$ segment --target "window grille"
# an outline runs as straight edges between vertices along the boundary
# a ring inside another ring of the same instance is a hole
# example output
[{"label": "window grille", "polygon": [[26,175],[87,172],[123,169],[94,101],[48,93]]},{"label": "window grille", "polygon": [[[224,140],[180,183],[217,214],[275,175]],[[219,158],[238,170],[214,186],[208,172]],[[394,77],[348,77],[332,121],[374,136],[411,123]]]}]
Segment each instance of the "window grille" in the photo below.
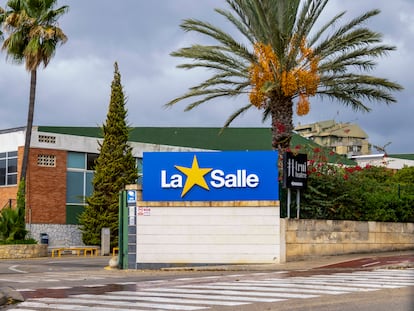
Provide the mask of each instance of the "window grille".
[{"label": "window grille", "polygon": [[38,141],[40,142],[54,144],[56,143],[56,137],[54,136],[43,135],[39,135],[38,137]]},{"label": "window grille", "polygon": [[38,166],[49,167],[55,167],[56,165],[56,156],[54,155],[50,155],[40,154],[38,155],[37,164]]}]

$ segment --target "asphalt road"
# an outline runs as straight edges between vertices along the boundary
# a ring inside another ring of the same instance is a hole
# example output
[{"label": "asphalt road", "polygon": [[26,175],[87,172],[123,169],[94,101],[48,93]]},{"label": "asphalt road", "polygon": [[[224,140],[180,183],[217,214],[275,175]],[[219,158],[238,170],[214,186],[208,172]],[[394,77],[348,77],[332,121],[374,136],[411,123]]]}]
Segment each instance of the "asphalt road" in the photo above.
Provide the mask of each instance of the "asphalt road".
[{"label": "asphalt road", "polygon": [[301,299],[289,300],[285,302],[280,302],[276,304],[264,304],[241,307],[236,311],[410,311],[414,310],[414,287],[407,288],[388,290],[383,290],[375,292],[363,293],[354,293],[345,295],[325,296],[309,299]]},{"label": "asphalt road", "polygon": [[[165,291],[175,291],[185,286],[184,292],[199,291],[206,291],[206,289],[198,289],[199,286],[218,288],[218,291],[229,292],[234,291],[236,294],[240,292],[237,288],[241,287],[245,295],[239,294],[233,299],[256,299],[268,294],[266,287],[281,283],[283,294],[313,291],[321,292],[314,296],[295,298],[295,296],[289,297],[288,299],[274,302],[250,302],[236,306],[217,305],[208,305],[208,311],[288,311],[318,310],[318,311],[414,311],[414,277],[411,283],[403,271],[410,271],[410,277],[414,275],[412,269],[405,269],[405,264],[413,259],[412,253],[394,256],[370,256],[335,263],[321,260],[323,264],[315,266],[305,262],[284,266],[265,267],[259,269],[247,266],[239,270],[226,267],[192,270],[171,269],[167,271],[106,270],[110,257],[74,257],[69,255],[61,258],[40,258],[30,260],[0,260],[0,286],[10,286],[20,291],[26,299],[25,303],[38,304],[41,303],[41,299],[52,299],[51,303],[62,301],[62,304],[69,304],[65,299],[70,299],[70,303],[80,303],[76,305],[77,310],[91,310],[95,304],[110,303],[111,300],[106,301],[105,296],[122,293],[145,293],[161,289]],[[328,291],[326,286],[332,286],[330,278],[339,277],[338,282],[344,282],[344,286],[350,287],[349,291],[336,294]],[[37,305],[37,307],[17,306],[9,306],[6,309],[16,311],[20,309],[35,310],[50,310]],[[404,264],[404,265],[395,270],[383,269],[380,263]],[[354,291],[353,285],[370,288],[370,287],[381,286],[372,291]],[[123,302],[107,310],[120,310],[122,303],[130,304],[127,309],[134,310],[134,302]],[[168,294],[154,294],[156,297],[150,297],[154,300],[173,299],[166,296]],[[405,281],[407,284],[399,286],[398,280]],[[89,305],[81,299],[90,299]],[[141,307],[135,310],[152,310]],[[386,286],[387,284],[397,284],[398,286]],[[272,279],[272,285],[265,283]],[[347,279],[342,280],[342,274]],[[184,293],[179,298],[184,299]]]},{"label": "asphalt road", "polygon": [[0,276],[4,274],[16,274],[37,273],[50,272],[73,271],[98,271],[104,269],[104,267],[108,265],[110,257],[99,256],[95,257],[87,257],[65,256],[66,257],[56,258],[47,257],[28,259],[0,260]]}]

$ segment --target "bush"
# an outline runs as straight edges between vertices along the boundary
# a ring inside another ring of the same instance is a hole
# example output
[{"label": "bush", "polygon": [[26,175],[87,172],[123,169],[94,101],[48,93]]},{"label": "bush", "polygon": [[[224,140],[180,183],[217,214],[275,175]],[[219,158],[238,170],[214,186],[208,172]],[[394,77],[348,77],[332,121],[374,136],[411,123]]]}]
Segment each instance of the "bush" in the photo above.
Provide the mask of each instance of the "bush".
[{"label": "bush", "polygon": [[7,242],[11,242],[15,240],[24,240],[28,232],[25,228],[24,217],[24,209],[18,208],[7,207],[2,209],[0,213],[0,239]]},{"label": "bush", "polygon": [[414,182],[414,167],[404,167],[396,172],[392,179],[394,182],[404,184],[410,184],[414,186],[413,184]]},{"label": "bush", "polygon": [[4,243],[15,244],[14,241],[20,241],[25,240],[28,232],[25,227],[25,201],[24,197],[25,183],[23,179],[19,184],[17,199],[17,208],[9,207],[3,208],[0,212],[0,240],[4,241]]},{"label": "bush", "polygon": [[367,193],[365,196],[365,200],[367,208],[367,214],[365,220],[377,221],[392,222],[397,222],[398,218],[396,214],[396,206],[398,203],[398,198],[395,193],[389,192],[383,192],[376,191],[371,193]]},{"label": "bush", "polygon": [[317,156],[309,161],[308,170],[308,188],[302,192],[301,205],[301,218],[344,220],[403,222],[414,222],[414,168],[405,168],[399,171],[394,175],[392,171],[382,167],[366,167],[337,165],[321,161]]},{"label": "bush", "polygon": [[0,239],[0,245],[7,245],[24,244],[37,244],[37,241],[35,239],[31,238],[29,239],[21,240],[5,241],[1,241]]}]

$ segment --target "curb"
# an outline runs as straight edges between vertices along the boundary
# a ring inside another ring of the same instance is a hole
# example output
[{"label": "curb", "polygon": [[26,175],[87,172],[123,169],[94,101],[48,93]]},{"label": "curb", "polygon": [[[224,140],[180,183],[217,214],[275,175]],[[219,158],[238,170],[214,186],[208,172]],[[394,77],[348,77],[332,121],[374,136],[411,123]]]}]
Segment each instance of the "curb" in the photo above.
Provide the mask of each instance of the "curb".
[{"label": "curb", "polygon": [[16,303],[23,302],[24,298],[21,293],[15,290],[14,288],[10,287],[0,287],[0,306],[18,304]]}]

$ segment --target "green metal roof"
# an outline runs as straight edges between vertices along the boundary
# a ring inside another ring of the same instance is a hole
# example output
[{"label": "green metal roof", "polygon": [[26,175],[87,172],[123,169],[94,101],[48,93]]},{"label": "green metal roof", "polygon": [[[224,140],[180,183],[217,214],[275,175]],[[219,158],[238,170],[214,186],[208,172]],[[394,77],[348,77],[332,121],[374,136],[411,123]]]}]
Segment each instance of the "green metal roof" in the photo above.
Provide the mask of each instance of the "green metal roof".
[{"label": "green metal roof", "polygon": [[[201,127],[132,127],[129,140],[133,142],[149,143],[154,144],[186,147],[213,150],[221,150],[225,151],[236,150],[271,150],[271,128],[242,128],[237,127],[227,128],[220,134],[221,128]],[[351,165],[355,165],[355,162],[337,154],[329,154],[328,150],[313,142],[299,135],[294,133],[291,140],[291,149],[301,145],[300,152],[312,153],[316,147],[324,152],[329,162],[340,163]],[[37,131],[80,136],[103,138],[101,128],[97,127],[68,127],[46,126],[39,126]]]},{"label": "green metal roof", "polygon": [[391,158],[397,158],[401,159],[412,160],[414,161],[414,154],[388,154],[387,156]]}]

